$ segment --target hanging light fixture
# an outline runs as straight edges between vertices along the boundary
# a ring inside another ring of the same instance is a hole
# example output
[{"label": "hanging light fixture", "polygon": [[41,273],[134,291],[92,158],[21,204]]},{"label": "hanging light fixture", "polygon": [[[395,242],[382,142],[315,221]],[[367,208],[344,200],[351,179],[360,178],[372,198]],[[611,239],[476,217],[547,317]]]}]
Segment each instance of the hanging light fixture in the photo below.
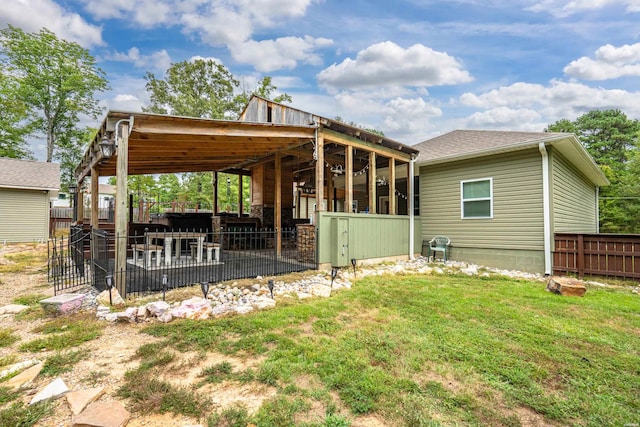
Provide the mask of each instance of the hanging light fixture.
[{"label": "hanging light fixture", "polygon": [[103,158],[108,159],[112,157],[115,153],[116,147],[115,143],[113,142],[105,135],[98,144],[102,153],[103,157]]}]

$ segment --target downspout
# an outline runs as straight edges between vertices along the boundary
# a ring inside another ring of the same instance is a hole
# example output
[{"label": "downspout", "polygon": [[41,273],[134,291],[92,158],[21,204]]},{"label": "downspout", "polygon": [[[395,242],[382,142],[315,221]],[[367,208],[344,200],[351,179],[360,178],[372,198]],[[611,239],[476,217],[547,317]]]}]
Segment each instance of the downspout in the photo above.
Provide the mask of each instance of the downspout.
[{"label": "downspout", "polygon": [[542,159],[542,171],[543,193],[543,213],[544,221],[543,219],[544,229],[544,252],[545,276],[549,276],[552,272],[551,253],[551,216],[550,207],[551,209],[549,186],[550,182],[549,171],[548,154],[544,142],[538,143]]},{"label": "downspout", "polygon": [[409,174],[411,181],[407,183],[410,190],[409,193],[409,255],[409,259],[412,260],[414,259],[414,195],[415,189],[414,180],[414,165],[416,158],[412,153],[410,164],[409,162]]}]

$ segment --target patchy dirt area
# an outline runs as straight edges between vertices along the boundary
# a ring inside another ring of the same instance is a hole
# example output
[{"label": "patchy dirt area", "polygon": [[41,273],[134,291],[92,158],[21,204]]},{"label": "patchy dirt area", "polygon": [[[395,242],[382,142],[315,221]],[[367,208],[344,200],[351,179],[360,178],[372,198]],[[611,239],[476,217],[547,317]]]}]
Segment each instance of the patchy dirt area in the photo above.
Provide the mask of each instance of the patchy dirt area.
[{"label": "patchy dirt area", "polygon": [[[127,408],[131,406],[127,400],[117,396],[117,392],[123,383],[126,372],[139,366],[140,360],[134,356],[140,347],[161,340],[140,332],[146,323],[105,323],[101,336],[70,349],[74,351],[80,350],[87,356],[76,362],[71,371],[59,374],[71,391],[104,386],[105,393],[99,398],[100,402],[121,401]],[[53,290],[46,277],[46,246],[32,245],[0,245],[0,307],[17,302],[19,298],[35,300],[53,295]],[[174,355],[171,365],[159,379],[179,387],[191,388],[202,381],[201,372],[206,368],[223,363],[229,364],[234,372],[258,369],[264,359],[233,357],[212,352],[204,354],[196,352],[179,353],[169,349]],[[197,391],[212,400],[213,409],[219,412],[239,404],[245,407],[250,414],[256,413],[265,401],[276,396],[277,388],[256,382],[225,381],[200,385]],[[21,350],[19,346],[44,335],[34,330],[52,320],[36,305],[27,315],[0,315],[0,329],[7,329],[20,338],[14,344],[0,348],[0,358],[14,358],[14,363],[31,358],[43,361],[57,352],[46,349],[33,353]],[[134,412],[127,425],[135,427],[196,426],[205,421],[171,414],[142,414]],[[524,426],[547,425],[543,417],[528,409],[508,406],[501,396],[491,395],[482,401],[506,417],[513,416]],[[54,400],[54,412],[49,416],[41,419],[35,426],[71,426],[73,417],[65,398]],[[451,376],[433,372],[431,376],[416,379],[417,383],[432,381],[442,384],[445,389],[456,392],[468,386],[457,381]],[[373,413],[358,417],[348,416],[353,427],[376,427],[390,424]],[[41,375],[23,390],[22,402],[28,403],[34,394],[53,381],[56,377],[45,377]],[[294,381],[298,389],[310,391],[318,387],[318,379],[302,375]],[[325,408],[318,404],[318,408],[311,408],[303,421],[316,422],[323,418]],[[180,289],[175,291],[177,298],[188,298],[198,293],[200,289]],[[74,315],[77,322],[95,322],[95,312]],[[330,391],[331,400],[342,413],[347,413],[337,394]],[[302,333],[312,334],[312,322],[301,324]],[[483,390],[466,390],[482,396]]]}]

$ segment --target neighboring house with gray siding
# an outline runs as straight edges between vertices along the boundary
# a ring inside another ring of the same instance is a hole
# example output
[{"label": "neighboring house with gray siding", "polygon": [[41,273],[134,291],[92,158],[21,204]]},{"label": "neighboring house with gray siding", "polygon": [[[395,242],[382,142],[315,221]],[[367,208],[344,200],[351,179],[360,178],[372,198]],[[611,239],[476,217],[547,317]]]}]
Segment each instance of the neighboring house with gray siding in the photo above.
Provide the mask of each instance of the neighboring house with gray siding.
[{"label": "neighboring house with gray siding", "polygon": [[49,222],[50,200],[57,195],[60,184],[59,164],[4,158],[0,158],[0,243],[9,242],[29,242],[47,240],[49,236]]},{"label": "neighboring house with gray siding", "polygon": [[427,240],[436,235],[445,235],[451,238],[451,259],[465,261],[489,266],[550,274],[552,269],[553,234],[557,232],[598,233],[598,187],[610,184],[605,176],[574,135],[562,133],[485,131],[457,130],[412,146],[420,151],[416,164],[420,179],[420,213],[423,239]]}]

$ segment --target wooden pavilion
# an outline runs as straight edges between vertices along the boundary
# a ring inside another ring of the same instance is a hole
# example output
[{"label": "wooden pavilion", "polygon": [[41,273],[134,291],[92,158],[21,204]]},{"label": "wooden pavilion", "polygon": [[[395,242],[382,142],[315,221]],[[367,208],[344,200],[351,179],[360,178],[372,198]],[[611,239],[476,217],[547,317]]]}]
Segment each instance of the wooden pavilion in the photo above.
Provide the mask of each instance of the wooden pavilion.
[{"label": "wooden pavilion", "polygon": [[[77,185],[81,187],[90,177],[91,211],[91,227],[99,228],[97,201],[99,178],[103,176],[117,177],[115,204],[115,233],[124,237],[127,232],[127,175],[209,171],[230,173],[251,177],[251,217],[260,218],[263,224],[278,230],[299,214],[301,193],[315,198],[314,211],[316,215],[325,210],[352,213],[358,199],[368,213],[375,214],[379,209],[378,187],[382,181],[387,194],[384,209],[390,216],[399,214],[398,194],[403,196],[403,213],[413,215],[413,160],[419,151],[391,139],[368,131],[254,96],[237,121],[203,119],[117,111],[109,112],[76,170]],[[126,239],[119,239],[114,252],[116,271],[126,270]],[[395,184],[404,182],[403,193],[399,192]],[[279,255],[282,242],[278,237],[276,245]],[[76,207],[81,210],[84,203],[80,199]],[[217,195],[217,178],[213,192]],[[78,211],[77,218],[83,218],[83,213]],[[109,149],[115,150],[110,156]]]}]

